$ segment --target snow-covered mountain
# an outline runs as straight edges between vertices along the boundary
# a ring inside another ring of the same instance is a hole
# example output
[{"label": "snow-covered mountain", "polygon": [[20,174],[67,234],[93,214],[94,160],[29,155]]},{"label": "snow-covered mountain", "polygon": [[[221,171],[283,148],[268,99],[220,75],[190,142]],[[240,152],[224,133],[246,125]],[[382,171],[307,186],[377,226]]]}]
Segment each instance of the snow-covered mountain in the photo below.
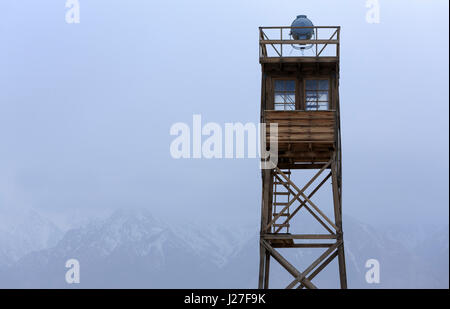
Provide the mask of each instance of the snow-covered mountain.
[{"label": "snow-covered mountain", "polygon": [[[55,247],[31,253],[21,259],[4,273],[0,285],[4,287],[67,287],[65,280],[65,262],[69,259],[74,258],[80,261],[83,278],[79,287],[144,287],[148,288],[171,287],[175,288],[188,286],[209,287],[211,281],[218,277],[221,264],[226,263],[227,256],[232,253],[230,242],[244,241],[228,231],[211,230],[205,233],[199,232],[199,227],[189,226],[185,228],[177,227],[173,228],[154,218],[148,211],[118,211],[107,219],[93,222],[81,228],[69,230],[64,237]],[[214,235],[221,235],[223,248],[213,240]]]},{"label": "snow-covered mountain", "polygon": [[[77,287],[91,288],[253,288],[257,286],[259,254],[257,226],[239,228],[220,226],[207,226],[196,224],[171,225],[155,218],[147,211],[138,211],[118,211],[106,219],[94,221],[82,227],[69,230],[55,246],[29,253],[0,273],[0,287],[59,288]],[[448,287],[448,274],[441,271],[444,263],[448,265],[448,234],[441,233],[442,239],[434,237],[422,240],[420,244],[439,247],[446,242],[447,246],[436,252],[433,258],[422,256],[419,249],[413,250],[383,231],[378,231],[351,218],[346,218],[345,225],[346,256],[349,288],[420,288]],[[321,253],[321,249],[280,251],[300,270]],[[365,281],[365,261],[370,258],[379,259],[381,266],[381,285],[368,285]],[[313,281],[320,287],[337,287],[337,264],[335,260]],[[65,283],[65,262],[72,257],[80,261],[81,282],[78,286]],[[285,287],[291,277],[274,261],[271,267],[272,287]],[[431,252],[428,247],[423,252]]]},{"label": "snow-covered mountain", "polygon": [[63,237],[63,232],[53,223],[33,210],[21,208],[17,208],[13,209],[0,206],[0,269],[10,266],[15,263],[19,259],[31,252],[53,247]]}]

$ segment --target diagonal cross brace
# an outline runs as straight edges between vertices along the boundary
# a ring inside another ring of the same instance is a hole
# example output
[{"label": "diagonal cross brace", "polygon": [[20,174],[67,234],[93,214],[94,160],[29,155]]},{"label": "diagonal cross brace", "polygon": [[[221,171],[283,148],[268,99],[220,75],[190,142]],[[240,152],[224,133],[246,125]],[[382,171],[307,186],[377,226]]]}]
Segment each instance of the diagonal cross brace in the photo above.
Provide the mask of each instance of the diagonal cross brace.
[{"label": "diagonal cross brace", "polygon": [[[283,224],[285,224],[289,222],[296,214],[303,206],[329,233],[334,234],[334,232],[322,221],[320,217],[319,217],[306,205],[306,201],[302,201],[300,198],[296,199],[300,202],[300,205],[288,216]],[[331,176],[330,172],[316,187],[308,196],[309,199],[313,198],[312,197],[322,186]],[[283,183],[283,185],[293,196],[297,195],[291,190],[290,186]],[[282,180],[279,176],[275,174],[276,179],[281,182],[282,182]],[[276,233],[277,233],[282,229],[281,225],[275,232]]]},{"label": "diagonal cross brace", "polygon": [[302,283],[302,281],[306,276],[309,273],[315,268],[334,251],[342,244],[342,241],[338,241],[329,248],[317,259],[306,269],[304,271],[302,275],[302,276],[295,278],[287,287],[287,289],[290,289],[294,287],[298,282]]},{"label": "diagonal cross brace", "polygon": [[[300,195],[321,215],[338,233],[340,230],[333,222],[333,221],[328,218],[304,193],[304,189],[300,190],[284,173],[277,168],[280,175],[282,175],[285,180],[290,183],[291,186],[298,191],[298,195],[295,195],[294,199],[298,199]],[[320,170],[322,171],[332,162],[331,160]],[[308,187],[317,177],[315,178],[313,177],[307,185]],[[287,206],[288,208],[289,206],[289,202]],[[321,174],[316,174],[317,176]]]},{"label": "diagonal cross brace", "polygon": [[[308,203],[321,215],[323,219],[325,219],[338,233],[340,230],[320,209],[303,193],[320,175],[327,167],[329,167],[332,162],[332,159],[320,169],[302,189],[300,189],[280,170],[277,166],[276,169],[277,173],[281,175],[285,180],[287,182],[295,189],[298,193],[294,195],[293,199],[287,203],[287,205],[266,225],[265,230],[268,230],[277,219],[290,207],[295,200],[298,200],[302,205]],[[320,222],[321,220],[310,211],[316,219]],[[301,195],[305,201],[302,201],[300,198]],[[290,188],[288,189],[293,192]]]},{"label": "diagonal cross brace", "polygon": [[266,240],[262,239],[260,241],[262,245],[266,248],[275,260],[277,260],[280,264],[282,266],[293,276],[296,278],[299,278],[298,282],[301,282],[307,287],[311,289],[317,289],[317,287],[305,277],[305,275],[299,271],[291,264],[279,253],[266,241]]},{"label": "diagonal cross brace", "polygon": [[[321,174],[327,167],[331,165],[332,161],[332,158],[328,163],[323,166],[310,180],[301,190],[277,167],[275,167],[276,171],[285,178],[285,180],[293,186],[298,192],[291,201],[289,201],[285,207],[280,211],[280,213],[273,218],[266,227],[265,230],[268,230],[273,223],[292,205],[292,203],[302,195],[310,204],[312,203],[303,193]],[[313,205],[316,207],[318,206]]]},{"label": "diagonal cross brace", "polygon": [[[311,280],[319,274],[329,263],[333,261],[336,256],[338,256],[338,250],[336,250],[333,254],[328,257],[320,266],[316,268],[313,273],[306,278],[311,281]],[[301,289],[305,287],[305,286],[302,282],[297,288],[297,289]]]}]

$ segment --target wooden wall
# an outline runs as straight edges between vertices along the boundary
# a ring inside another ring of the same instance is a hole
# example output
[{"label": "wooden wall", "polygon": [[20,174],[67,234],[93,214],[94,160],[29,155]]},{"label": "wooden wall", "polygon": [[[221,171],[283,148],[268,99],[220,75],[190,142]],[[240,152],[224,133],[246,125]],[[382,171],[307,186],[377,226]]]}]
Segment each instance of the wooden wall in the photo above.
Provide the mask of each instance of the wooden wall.
[{"label": "wooden wall", "polygon": [[337,103],[336,97],[337,77],[337,63],[309,63],[285,64],[280,63],[276,64],[265,64],[262,66],[263,70],[263,77],[262,110],[274,110],[274,81],[277,79],[292,79],[296,80],[296,110],[305,110],[304,87],[304,80],[311,78],[325,78],[330,80],[330,99],[330,110],[335,110]]},{"label": "wooden wall", "polygon": [[265,112],[265,122],[267,127],[266,134],[268,143],[270,142],[269,137],[269,129],[270,123],[278,123],[278,143],[307,143],[314,142],[333,143],[335,139],[335,111],[279,111],[269,110]]}]

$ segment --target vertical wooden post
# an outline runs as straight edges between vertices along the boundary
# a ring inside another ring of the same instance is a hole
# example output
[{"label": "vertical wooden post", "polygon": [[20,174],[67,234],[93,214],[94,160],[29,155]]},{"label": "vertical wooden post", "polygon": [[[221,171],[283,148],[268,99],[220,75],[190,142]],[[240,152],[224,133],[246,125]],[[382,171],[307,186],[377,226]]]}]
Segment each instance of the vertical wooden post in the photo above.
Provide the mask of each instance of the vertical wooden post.
[{"label": "vertical wooden post", "polygon": [[[282,42],[283,38],[283,28],[280,28],[280,39]],[[283,56],[283,43],[281,43],[280,46],[280,52],[282,58]]]},{"label": "vertical wooden post", "polygon": [[340,56],[340,27],[338,27],[337,32],[337,36],[338,44],[336,46],[336,56],[339,60]]},{"label": "vertical wooden post", "polygon": [[[262,196],[261,219],[260,235],[260,239],[262,239],[263,235],[267,232],[266,227],[269,221],[271,213],[271,197],[273,176],[272,175],[272,170],[262,170],[262,185],[263,189]],[[260,257],[259,280],[258,288],[268,287],[270,258],[270,254],[266,250],[264,246],[260,242]]]},{"label": "vertical wooden post", "polygon": [[265,258],[266,250],[260,241],[260,261],[259,272],[258,289],[263,289],[263,285],[265,280]]},{"label": "vertical wooden post", "polygon": [[265,262],[265,266],[264,285],[264,289],[269,289],[269,281],[270,263],[270,253],[266,250]]},{"label": "vertical wooden post", "polygon": [[338,228],[337,235],[337,241],[340,241],[341,243],[337,250],[338,252],[338,260],[339,268],[340,284],[342,289],[347,289],[346,270],[343,239],[342,218],[341,196],[339,188],[338,171],[337,162],[338,154],[336,150],[333,156],[334,157],[331,168],[332,170],[332,185],[334,208],[335,220],[335,224]]}]

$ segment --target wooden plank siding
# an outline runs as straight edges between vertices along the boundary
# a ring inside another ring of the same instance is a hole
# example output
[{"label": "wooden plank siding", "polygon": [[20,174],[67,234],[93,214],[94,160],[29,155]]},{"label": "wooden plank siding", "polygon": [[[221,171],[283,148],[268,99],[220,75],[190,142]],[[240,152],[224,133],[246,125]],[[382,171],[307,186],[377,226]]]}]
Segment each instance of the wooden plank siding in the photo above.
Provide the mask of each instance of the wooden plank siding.
[{"label": "wooden plank siding", "polygon": [[[311,167],[316,163],[329,161],[335,149],[336,141],[336,113],[334,110],[322,111],[306,111],[302,110],[290,111],[285,111],[265,110],[263,120],[266,124],[266,145],[270,145],[271,138],[270,133],[270,123],[278,123],[278,165],[284,168],[302,169]],[[298,165],[295,163],[309,163],[309,165]]]},{"label": "wooden plank siding", "polygon": [[335,140],[335,125],[336,123],[334,111],[282,111],[266,110],[264,114],[264,119],[267,127],[266,134],[266,140],[269,145],[271,137],[269,127],[271,123],[278,123],[278,143],[329,143],[333,144]]}]

